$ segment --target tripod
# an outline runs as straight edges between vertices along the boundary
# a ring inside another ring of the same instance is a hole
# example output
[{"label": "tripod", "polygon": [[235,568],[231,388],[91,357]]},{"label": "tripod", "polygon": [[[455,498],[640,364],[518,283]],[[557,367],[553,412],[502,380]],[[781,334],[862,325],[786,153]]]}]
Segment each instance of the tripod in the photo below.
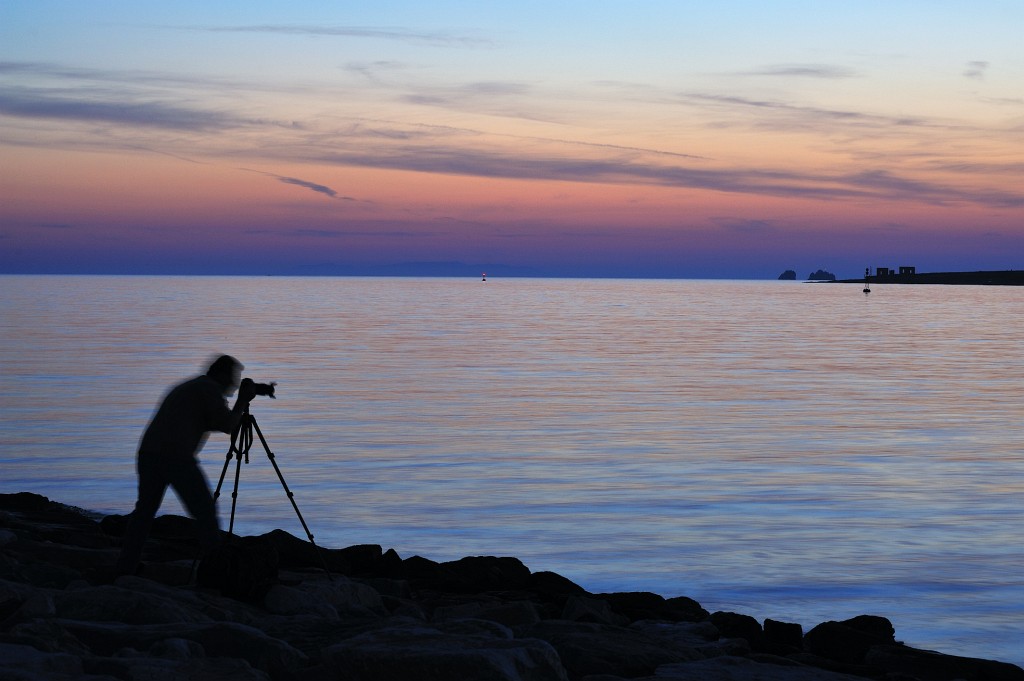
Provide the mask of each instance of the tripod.
[{"label": "tripod", "polygon": [[330,578],[330,572],[320,549],[316,544],[294,498],[294,493],[290,490],[261,430],[246,406],[239,425],[232,434],[231,442],[217,486],[213,496],[215,501],[219,498],[221,489],[229,466],[233,457],[236,461],[230,520],[228,532],[232,535],[235,517],[241,465],[244,456],[245,464],[249,464],[249,452],[253,443],[253,432],[255,431],[300,522],[310,543],[314,548],[326,573]]}]

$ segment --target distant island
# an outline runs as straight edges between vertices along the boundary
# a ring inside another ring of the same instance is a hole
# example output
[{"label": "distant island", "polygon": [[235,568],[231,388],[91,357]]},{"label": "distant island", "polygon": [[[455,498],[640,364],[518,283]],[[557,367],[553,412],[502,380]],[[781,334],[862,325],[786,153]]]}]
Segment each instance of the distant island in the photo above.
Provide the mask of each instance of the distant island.
[{"label": "distant island", "polygon": [[836,283],[906,284],[974,285],[995,285],[1024,286],[1024,271],[1014,270],[986,271],[918,273],[914,267],[902,267],[897,271],[887,268],[877,268],[875,274],[855,279],[836,280]]},{"label": "distant island", "polygon": [[[833,273],[820,269],[811,273],[807,278],[808,281],[835,281],[836,277]],[[783,280],[792,281],[798,279],[795,270],[789,269],[779,275],[778,280]]]}]

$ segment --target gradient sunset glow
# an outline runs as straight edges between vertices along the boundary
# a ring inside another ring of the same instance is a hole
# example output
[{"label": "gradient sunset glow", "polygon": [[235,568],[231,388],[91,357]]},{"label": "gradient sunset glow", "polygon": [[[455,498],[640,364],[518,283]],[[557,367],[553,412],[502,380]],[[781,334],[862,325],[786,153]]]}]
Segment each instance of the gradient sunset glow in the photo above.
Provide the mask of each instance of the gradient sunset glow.
[{"label": "gradient sunset glow", "polygon": [[1013,2],[564,2],[218,3],[40,2],[0,6],[0,272],[371,274],[401,263],[464,263],[467,276],[485,264],[490,275],[774,278],[786,268],[804,275],[820,267],[853,278],[869,266],[915,265],[919,271],[1018,269],[1024,265],[1024,4]]}]

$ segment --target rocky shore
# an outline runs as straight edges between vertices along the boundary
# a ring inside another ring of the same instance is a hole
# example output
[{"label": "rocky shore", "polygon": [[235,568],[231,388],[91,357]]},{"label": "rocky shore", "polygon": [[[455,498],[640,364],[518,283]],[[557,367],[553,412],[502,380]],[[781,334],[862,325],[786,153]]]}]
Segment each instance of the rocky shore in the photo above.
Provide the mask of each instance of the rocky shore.
[{"label": "rocky shore", "polygon": [[343,681],[614,681],[625,678],[652,681],[832,681],[868,679],[939,681],[1024,681],[1024,670],[1014,665],[915,649],[897,642],[891,622],[874,614],[804,626],[727,612],[709,612],[687,597],[666,598],[652,593],[592,593],[552,572],[533,572],[513,557],[469,557],[441,564],[419,556],[404,557],[375,545],[319,550],[307,541],[278,530],[258,537],[228,538],[222,550],[197,565],[190,519],[164,515],[157,520],[140,575],[115,577],[110,572],[127,519],[119,515],[99,518],[30,493],[0,495],[0,679],[109,680],[175,679]]}]

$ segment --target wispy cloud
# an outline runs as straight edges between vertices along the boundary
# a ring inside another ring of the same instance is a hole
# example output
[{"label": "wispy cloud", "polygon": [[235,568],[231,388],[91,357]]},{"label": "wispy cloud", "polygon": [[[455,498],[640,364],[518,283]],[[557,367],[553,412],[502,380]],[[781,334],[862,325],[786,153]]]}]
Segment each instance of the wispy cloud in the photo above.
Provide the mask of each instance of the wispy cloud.
[{"label": "wispy cloud", "polygon": [[855,70],[844,66],[823,64],[784,64],[780,65],[771,65],[747,71],[741,72],[741,75],[784,77],[815,78],[822,79],[840,79],[853,78],[859,75]]},{"label": "wispy cloud", "polygon": [[668,151],[647,147],[643,147],[533,135],[487,132],[474,128],[423,124],[410,125],[382,119],[368,120],[362,119],[355,122],[346,132],[346,137],[378,138],[391,141],[422,142],[426,144],[434,144],[441,140],[465,138],[472,140],[506,140],[517,145],[557,145],[575,149],[577,153],[595,153],[610,152],[630,155],[635,154],[646,154],[680,159],[707,160],[705,156],[674,151]]},{"label": "wispy cloud", "polygon": [[[219,78],[179,75],[174,73],[127,69],[102,69],[43,62],[8,62],[0,62],[0,76],[8,76],[15,82],[25,82],[30,87],[44,89],[46,83],[53,88],[80,88],[84,85],[112,87],[138,92],[142,90],[180,93],[185,90],[218,91],[243,88],[249,90],[259,90],[265,83],[228,78]],[[274,86],[278,91],[282,86]]]},{"label": "wispy cloud", "polygon": [[619,184],[653,185],[746,194],[827,200],[846,199],[908,200],[936,204],[970,202],[1001,207],[1024,206],[1024,194],[999,191],[981,191],[903,176],[886,170],[869,169],[851,173],[824,174],[810,170],[804,171],[751,167],[712,168],[668,162],[656,155],[627,158],[591,157],[548,151],[531,152],[518,149],[399,144],[387,148],[336,150],[324,152],[306,161],[331,165],[379,168],[491,178]]},{"label": "wispy cloud", "polygon": [[774,222],[770,220],[727,217],[711,217],[712,223],[722,228],[741,233],[754,234],[763,234],[776,231],[778,229]]},{"label": "wispy cloud", "polygon": [[374,222],[361,221],[357,224],[342,221],[336,228],[300,228],[278,229],[256,228],[244,230],[244,234],[253,235],[285,236],[295,238],[322,239],[372,238],[386,237],[393,238],[428,237],[443,237],[452,234],[447,231],[423,231],[421,223],[417,223],[417,229],[401,229],[403,223],[390,221]]},{"label": "wispy cloud", "polygon": [[423,88],[416,92],[404,96],[405,101],[418,104],[449,105],[456,103],[462,108],[466,102],[472,100],[482,100],[490,102],[507,97],[520,97],[529,92],[529,88],[526,84],[504,81],[469,83],[464,85],[444,88]]},{"label": "wispy cloud", "polygon": [[260,24],[256,25],[168,27],[185,30],[227,33],[260,33],[286,35],[379,39],[408,42],[428,45],[472,48],[489,47],[493,46],[493,41],[482,37],[449,31],[420,31],[401,27],[325,26],[285,24]]},{"label": "wispy cloud", "polygon": [[969,61],[966,65],[962,75],[967,78],[977,80],[983,80],[986,72],[990,65],[989,61]]},{"label": "wispy cloud", "polygon": [[926,118],[913,116],[890,116],[856,111],[809,106],[777,101],[755,99],[741,96],[706,93],[682,93],[679,99],[692,103],[700,103],[738,110],[755,110],[779,114],[784,117],[768,121],[761,119],[760,124],[778,125],[782,123],[805,128],[809,120],[840,122],[888,128],[914,126],[919,127],[934,126],[933,122]]},{"label": "wispy cloud", "polygon": [[292,177],[277,176],[277,179],[281,182],[306,188],[318,193],[325,195],[331,198],[336,198],[342,200],[354,201],[354,198],[345,196],[339,196],[337,191],[324,185]]},{"label": "wispy cloud", "polygon": [[283,183],[304,188],[332,199],[348,201],[356,201],[357,199],[347,196],[340,195],[335,189],[325,185],[289,176],[285,176],[265,171],[248,168],[238,168],[241,170],[266,176],[271,177]]},{"label": "wispy cloud", "polygon": [[985,176],[990,175],[1000,175],[1013,174],[1024,175],[1024,162],[1014,162],[1003,163],[989,162],[984,163],[980,162],[961,162],[955,163],[943,162],[935,165],[938,170],[952,172]]},{"label": "wispy cloud", "polygon": [[381,74],[386,74],[400,72],[410,67],[406,63],[394,60],[377,60],[370,62],[351,62],[344,66],[347,71],[358,74],[370,80],[375,81],[379,80]]},{"label": "wispy cloud", "polygon": [[205,131],[233,127],[243,123],[231,114],[198,108],[190,108],[167,102],[154,100],[146,101],[108,100],[83,93],[79,95],[55,94],[47,90],[31,88],[10,88],[0,93],[0,113],[11,116],[29,118],[41,118],[88,122],[98,122],[179,130]]},{"label": "wispy cloud", "polygon": [[409,84],[405,86],[406,93],[397,96],[401,101],[411,104],[444,108],[456,111],[525,120],[534,122],[559,123],[565,122],[565,113],[558,108],[551,106],[550,94],[538,91],[528,84],[510,81],[487,81],[450,85]]},{"label": "wispy cloud", "polygon": [[0,61],[0,75],[4,80],[0,89],[0,113],[21,118],[54,120],[200,132],[219,131],[252,123],[227,110],[192,103],[198,99],[196,92],[225,90],[225,84],[209,83],[172,75],[139,71],[94,69],[53,63]]}]

